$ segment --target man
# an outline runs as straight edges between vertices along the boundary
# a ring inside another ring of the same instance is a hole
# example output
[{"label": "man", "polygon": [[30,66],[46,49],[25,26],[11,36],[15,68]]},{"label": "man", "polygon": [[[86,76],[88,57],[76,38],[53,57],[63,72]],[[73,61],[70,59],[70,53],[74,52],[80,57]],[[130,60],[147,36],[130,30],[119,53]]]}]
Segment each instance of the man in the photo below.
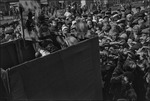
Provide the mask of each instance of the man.
[{"label": "man", "polygon": [[67,26],[63,25],[62,28],[62,33],[64,36],[64,41],[67,46],[67,47],[77,44],[78,41],[75,36],[71,35],[71,33],[69,33],[69,30]]},{"label": "man", "polygon": [[134,15],[134,19],[138,18],[140,14],[141,10],[141,7],[136,7],[136,11]]},{"label": "man", "polygon": [[[130,59],[129,55],[130,57],[129,53],[128,56],[125,60],[125,62],[120,58],[123,56],[120,56],[117,66],[114,71],[112,75],[111,81],[112,87],[111,86],[111,91],[114,96],[114,101],[118,100],[116,99],[124,98],[128,99],[128,93],[126,96],[126,92],[131,89],[133,89],[131,85],[129,84],[132,84],[133,80],[133,71],[135,70],[136,66],[135,61],[134,63],[134,59]],[[133,95],[131,99],[136,99],[136,94]],[[131,55],[131,58],[135,57]],[[134,93],[134,90],[133,91]]]},{"label": "man", "polygon": [[72,16],[71,15],[69,8],[68,6],[66,9],[66,11],[64,15],[66,17]]},{"label": "man", "polygon": [[30,9],[29,8],[28,18],[26,23],[26,27],[30,35],[31,34],[31,30],[32,31],[34,27],[34,23],[33,18],[32,20],[33,15]]},{"label": "man", "polygon": [[136,25],[134,26],[132,32],[133,30],[132,34],[130,34],[129,38],[130,38],[134,41],[138,41],[140,37],[140,29],[138,25]]}]

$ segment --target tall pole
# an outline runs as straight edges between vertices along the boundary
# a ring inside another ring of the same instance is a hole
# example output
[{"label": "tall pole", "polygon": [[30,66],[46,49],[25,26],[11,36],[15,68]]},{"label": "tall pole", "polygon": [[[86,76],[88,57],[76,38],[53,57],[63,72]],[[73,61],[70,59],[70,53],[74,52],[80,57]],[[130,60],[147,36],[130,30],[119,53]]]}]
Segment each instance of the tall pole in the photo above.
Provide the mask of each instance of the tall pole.
[{"label": "tall pole", "polygon": [[24,31],[23,18],[23,9],[22,5],[19,5],[20,16],[22,29],[23,37],[23,42],[25,48],[25,35]]}]

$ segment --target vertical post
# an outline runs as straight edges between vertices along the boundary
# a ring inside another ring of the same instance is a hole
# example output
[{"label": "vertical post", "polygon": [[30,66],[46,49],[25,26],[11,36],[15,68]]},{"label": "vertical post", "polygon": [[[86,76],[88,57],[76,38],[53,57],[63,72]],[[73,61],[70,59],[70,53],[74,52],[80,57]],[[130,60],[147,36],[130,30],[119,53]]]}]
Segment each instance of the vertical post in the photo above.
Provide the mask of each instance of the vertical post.
[{"label": "vertical post", "polygon": [[23,43],[25,48],[25,36],[23,23],[23,16],[22,12],[23,14],[23,9],[22,5],[19,5],[20,16],[22,29],[23,37]]}]

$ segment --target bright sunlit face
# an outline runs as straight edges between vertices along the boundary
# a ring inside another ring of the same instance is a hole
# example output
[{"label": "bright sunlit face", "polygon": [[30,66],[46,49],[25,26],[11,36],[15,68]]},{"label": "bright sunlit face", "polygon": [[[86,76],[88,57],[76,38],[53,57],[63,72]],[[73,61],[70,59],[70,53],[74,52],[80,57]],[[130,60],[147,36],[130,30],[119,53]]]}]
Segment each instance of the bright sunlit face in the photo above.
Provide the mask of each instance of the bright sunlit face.
[{"label": "bright sunlit face", "polygon": [[129,15],[126,17],[127,21],[131,21],[132,19],[132,15]]},{"label": "bright sunlit face", "polygon": [[56,27],[57,26],[57,22],[56,21],[52,21],[52,26]]}]

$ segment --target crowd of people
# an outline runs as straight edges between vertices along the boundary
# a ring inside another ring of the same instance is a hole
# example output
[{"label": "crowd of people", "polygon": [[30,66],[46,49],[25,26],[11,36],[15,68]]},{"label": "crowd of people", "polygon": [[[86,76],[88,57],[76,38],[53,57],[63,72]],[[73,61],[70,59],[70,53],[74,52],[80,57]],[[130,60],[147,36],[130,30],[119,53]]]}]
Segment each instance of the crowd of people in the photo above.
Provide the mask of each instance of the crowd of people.
[{"label": "crowd of people", "polygon": [[[149,10],[145,9],[143,10],[139,7],[136,8],[136,12],[132,11],[132,5],[126,5],[122,6],[115,11],[110,8],[100,9],[102,8],[98,7],[92,11],[90,11],[84,6],[81,8],[76,8],[76,4],[67,7],[63,16],[56,16],[50,17],[46,12],[44,8],[38,18],[35,21],[34,14],[29,10],[28,18],[24,26],[32,37],[32,40],[35,47],[36,53],[36,57],[44,56],[52,53],[59,50],[69,47],[78,43],[79,42],[95,37],[99,37],[100,60],[102,71],[103,91],[103,95],[104,101],[116,101],[119,99],[126,99],[130,101],[150,101],[150,14]],[[13,30],[6,32],[4,31],[7,29],[3,26],[0,42],[4,42],[14,40],[22,37],[20,31],[19,23],[17,22],[10,26]],[[36,35],[32,35],[32,32],[36,33]]]}]

